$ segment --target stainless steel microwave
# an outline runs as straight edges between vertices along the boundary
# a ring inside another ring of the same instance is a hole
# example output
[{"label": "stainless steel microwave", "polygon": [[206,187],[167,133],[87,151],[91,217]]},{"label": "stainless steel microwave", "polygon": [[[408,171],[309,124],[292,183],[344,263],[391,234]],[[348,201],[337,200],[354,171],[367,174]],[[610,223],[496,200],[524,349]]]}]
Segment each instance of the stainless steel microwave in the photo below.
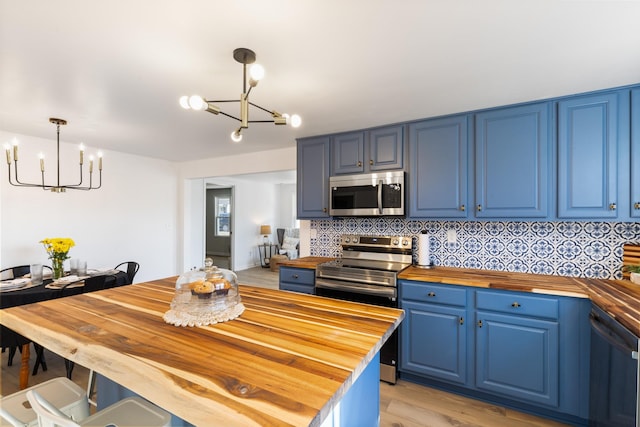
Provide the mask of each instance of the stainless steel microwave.
[{"label": "stainless steel microwave", "polygon": [[365,174],[334,176],[329,178],[330,190],[330,216],[396,216],[405,214],[405,171],[391,171]]}]

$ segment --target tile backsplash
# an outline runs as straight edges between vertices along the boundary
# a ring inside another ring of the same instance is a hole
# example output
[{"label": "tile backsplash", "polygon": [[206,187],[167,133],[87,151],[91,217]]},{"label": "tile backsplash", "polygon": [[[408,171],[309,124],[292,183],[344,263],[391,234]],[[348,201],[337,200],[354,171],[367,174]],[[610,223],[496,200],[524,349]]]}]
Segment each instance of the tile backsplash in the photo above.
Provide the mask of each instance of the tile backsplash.
[{"label": "tile backsplash", "polygon": [[[311,220],[310,228],[316,230],[316,237],[310,241],[310,255],[315,256],[339,257],[343,253],[339,243],[341,234],[384,235],[412,236],[415,254],[417,236],[425,229],[430,236],[430,254],[433,265],[480,269],[592,278],[619,279],[621,275],[623,245],[627,243],[640,244],[640,222],[539,222],[421,221],[390,217],[378,218],[359,218],[353,217],[328,220]],[[456,243],[449,243],[447,236],[449,230],[455,230]]]}]

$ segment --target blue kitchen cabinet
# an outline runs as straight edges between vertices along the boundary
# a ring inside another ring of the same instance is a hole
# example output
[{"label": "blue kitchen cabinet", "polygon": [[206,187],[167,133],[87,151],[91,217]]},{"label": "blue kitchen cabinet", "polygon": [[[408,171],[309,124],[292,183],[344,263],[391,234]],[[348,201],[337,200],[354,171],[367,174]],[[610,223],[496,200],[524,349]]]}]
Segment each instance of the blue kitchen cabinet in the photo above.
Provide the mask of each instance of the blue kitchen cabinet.
[{"label": "blue kitchen cabinet", "polygon": [[308,294],[315,294],[315,269],[307,269],[295,267],[283,266],[279,266],[279,289],[282,290],[291,291]]},{"label": "blue kitchen cabinet", "polygon": [[366,173],[404,168],[404,153],[405,149],[404,136],[404,125],[397,125],[368,130],[335,135],[331,139],[331,175]]},{"label": "blue kitchen cabinet", "polygon": [[476,330],[475,353],[475,385],[476,389],[550,410],[584,419],[588,417],[589,331],[588,318],[590,302],[587,298],[573,298],[508,291],[478,290],[475,294],[475,326]]},{"label": "blue kitchen cabinet", "polygon": [[630,172],[631,194],[630,216],[633,218],[640,218],[640,88],[636,88],[631,91],[631,168]]},{"label": "blue kitchen cabinet", "polygon": [[456,392],[579,424],[588,418],[589,362],[589,319],[590,299],[577,298],[441,284],[409,280],[399,280],[400,306],[406,314],[400,328],[400,376],[405,379],[450,390]]},{"label": "blue kitchen cabinet", "polygon": [[468,214],[468,171],[469,133],[469,115],[461,115],[446,118],[421,121],[409,125],[409,206],[408,217],[413,218],[466,218]]},{"label": "blue kitchen cabinet", "polygon": [[297,219],[324,218],[329,218],[329,191],[328,187],[329,175],[330,151],[330,137],[315,137],[297,140]]},{"label": "blue kitchen cabinet", "polygon": [[364,132],[359,131],[344,134],[336,135],[331,138],[331,175],[344,174],[354,174],[364,172]]},{"label": "blue kitchen cabinet", "polygon": [[401,292],[400,308],[405,309],[405,318],[401,325],[401,346],[400,371],[418,374],[455,384],[466,385],[468,381],[466,366],[467,354],[467,333],[469,329],[466,312],[466,290],[462,287],[436,285],[431,283],[400,281]]},{"label": "blue kitchen cabinet", "polygon": [[550,174],[552,159],[552,103],[544,102],[481,112],[475,115],[475,217],[480,218],[545,218],[549,216]]},{"label": "blue kitchen cabinet", "polygon": [[583,218],[616,219],[621,216],[626,216],[626,207],[629,202],[628,193],[623,190],[629,186],[626,161],[628,152],[628,128],[629,122],[628,101],[629,91],[616,91],[599,94],[573,97],[558,102],[558,218]]}]

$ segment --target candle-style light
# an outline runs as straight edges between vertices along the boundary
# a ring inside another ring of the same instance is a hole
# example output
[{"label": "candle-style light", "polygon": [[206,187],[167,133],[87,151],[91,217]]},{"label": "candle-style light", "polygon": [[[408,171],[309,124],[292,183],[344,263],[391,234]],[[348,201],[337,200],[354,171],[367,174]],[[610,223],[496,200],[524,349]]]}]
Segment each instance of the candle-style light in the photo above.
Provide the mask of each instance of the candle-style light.
[{"label": "candle-style light", "polygon": [[[79,182],[76,184],[69,184],[61,185],[60,180],[60,126],[68,124],[66,120],[55,118],[50,118],[49,121],[57,126],[57,180],[55,185],[51,184],[45,184],[45,177],[44,154],[40,153],[41,184],[20,182],[18,175],[18,140],[14,138],[11,145],[7,143],[4,145],[8,169],[8,179],[10,184],[14,186],[31,187],[37,187],[59,193],[64,192],[68,189],[77,190],[89,190],[101,188],[102,162],[103,152],[98,152],[99,161],[98,165],[99,175],[99,181],[97,186],[94,186],[92,177],[93,169],[93,156],[90,156],[89,175],[89,184],[83,186],[83,169],[85,145],[82,142],[79,146]],[[12,177],[11,167],[14,163],[14,172]]]}]

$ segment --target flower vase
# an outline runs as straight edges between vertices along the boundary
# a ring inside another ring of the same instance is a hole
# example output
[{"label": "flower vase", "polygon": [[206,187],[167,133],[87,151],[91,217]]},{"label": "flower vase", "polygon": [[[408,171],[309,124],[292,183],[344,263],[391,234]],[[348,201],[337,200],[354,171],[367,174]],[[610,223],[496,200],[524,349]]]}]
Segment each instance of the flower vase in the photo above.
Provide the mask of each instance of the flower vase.
[{"label": "flower vase", "polygon": [[56,258],[52,259],[52,279],[55,280],[62,278],[64,274],[64,268],[63,264],[64,260],[60,259],[54,259]]}]

